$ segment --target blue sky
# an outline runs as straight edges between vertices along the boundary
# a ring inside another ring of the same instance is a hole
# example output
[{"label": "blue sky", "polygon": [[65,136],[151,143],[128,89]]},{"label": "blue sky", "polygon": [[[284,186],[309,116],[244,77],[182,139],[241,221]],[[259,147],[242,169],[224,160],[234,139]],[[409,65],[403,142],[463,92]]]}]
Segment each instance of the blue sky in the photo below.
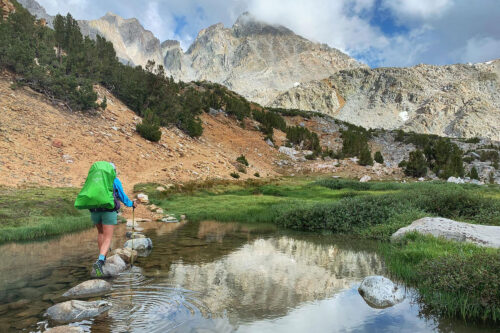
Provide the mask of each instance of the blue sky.
[{"label": "blue sky", "polygon": [[71,12],[78,19],[96,19],[110,11],[126,18],[136,17],[146,29],[151,30],[160,40],[171,39],[179,40],[184,49],[188,48],[200,30],[218,22],[230,27],[242,12],[249,11],[259,19],[274,24],[282,24],[308,39],[329,44],[374,67],[387,66],[409,66],[421,63],[434,64],[443,64],[486,61],[500,57],[500,0],[150,0],[102,0],[97,2],[90,0],[38,0],[50,14]]}]

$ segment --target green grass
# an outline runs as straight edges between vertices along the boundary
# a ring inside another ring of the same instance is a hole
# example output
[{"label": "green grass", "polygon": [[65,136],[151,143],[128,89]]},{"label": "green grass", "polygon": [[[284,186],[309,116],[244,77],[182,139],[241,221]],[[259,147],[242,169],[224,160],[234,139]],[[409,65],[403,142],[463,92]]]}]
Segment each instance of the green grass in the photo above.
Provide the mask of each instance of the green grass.
[{"label": "green grass", "polygon": [[473,223],[500,225],[500,198],[498,186],[457,185],[444,182],[420,183],[375,182],[363,183],[353,180],[305,178],[284,178],[277,180],[260,180],[235,182],[215,181],[192,183],[172,189],[165,193],[155,191],[157,184],[139,184],[136,189],[146,191],[154,203],[177,215],[184,214],[192,221],[207,220],[255,223],[272,223],[285,228],[322,232],[326,231],[364,238],[381,240],[381,250],[392,276],[418,288],[421,301],[427,311],[450,317],[461,317],[469,320],[500,321],[500,267],[500,260],[495,260],[500,254],[498,250],[480,248],[476,246],[415,235],[408,236],[401,242],[394,244],[388,242],[391,235],[399,229],[424,216],[440,216]]},{"label": "green grass", "polygon": [[1,187],[2,195],[0,198],[0,242],[37,239],[60,234],[81,230],[92,227],[88,211],[82,211],[76,210],[73,206],[78,190],[73,188],[34,188],[20,189]]},{"label": "green grass", "polygon": [[381,250],[389,270],[393,276],[417,287],[419,291],[419,299],[427,311],[449,317],[460,317],[465,320],[471,320],[496,321],[500,320],[500,250],[479,247],[472,244],[455,242],[414,233],[406,235],[401,241],[394,243],[386,243],[381,246]]}]

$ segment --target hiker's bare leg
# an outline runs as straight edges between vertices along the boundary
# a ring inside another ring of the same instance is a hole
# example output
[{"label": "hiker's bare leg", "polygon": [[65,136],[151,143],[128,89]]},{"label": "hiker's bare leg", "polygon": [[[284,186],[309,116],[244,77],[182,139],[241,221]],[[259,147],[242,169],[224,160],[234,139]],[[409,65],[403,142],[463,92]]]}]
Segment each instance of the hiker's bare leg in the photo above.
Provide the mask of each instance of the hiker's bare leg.
[{"label": "hiker's bare leg", "polygon": [[96,224],[96,226],[98,233],[97,239],[98,243],[98,248],[100,252],[100,248],[101,249],[104,237],[103,230],[103,225],[101,224]]},{"label": "hiker's bare leg", "polygon": [[102,225],[103,231],[103,239],[101,244],[99,247],[100,254],[106,256],[107,253],[110,247],[114,229],[114,225]]}]

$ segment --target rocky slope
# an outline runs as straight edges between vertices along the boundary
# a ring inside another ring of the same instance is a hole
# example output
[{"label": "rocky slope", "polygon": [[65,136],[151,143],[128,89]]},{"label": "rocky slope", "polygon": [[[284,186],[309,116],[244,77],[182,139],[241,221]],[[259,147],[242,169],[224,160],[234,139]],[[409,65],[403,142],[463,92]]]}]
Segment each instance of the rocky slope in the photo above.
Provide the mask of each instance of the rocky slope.
[{"label": "rocky slope", "polygon": [[427,133],[453,137],[487,137],[494,140],[500,140],[500,59],[485,63],[475,64],[462,64],[443,66],[420,65],[408,68],[396,68],[358,69],[341,71],[321,81],[313,81],[293,88],[277,97],[270,105],[278,107],[296,108],[321,111],[342,120],[357,124],[367,128],[382,128],[391,129],[400,128],[421,133]]},{"label": "rocky slope", "polygon": [[[168,75],[172,75],[176,79],[186,81],[206,80],[223,84],[253,101],[263,104],[269,103],[280,93],[299,83],[323,78],[340,70],[366,66],[341,52],[324,44],[315,43],[297,35],[285,27],[266,24],[257,20],[248,13],[242,14],[230,29],[218,23],[200,31],[195,41],[186,52],[182,50],[178,41],[169,40],[161,42],[149,31],[144,28],[136,18],[124,19],[117,15],[109,13],[99,19],[87,21],[81,19],[79,23],[82,33],[93,38],[97,35],[101,35],[113,43],[119,59],[125,63],[145,66],[149,59],[164,66]],[[50,25],[53,19],[35,0],[20,0],[19,2],[35,16],[45,18]]]}]

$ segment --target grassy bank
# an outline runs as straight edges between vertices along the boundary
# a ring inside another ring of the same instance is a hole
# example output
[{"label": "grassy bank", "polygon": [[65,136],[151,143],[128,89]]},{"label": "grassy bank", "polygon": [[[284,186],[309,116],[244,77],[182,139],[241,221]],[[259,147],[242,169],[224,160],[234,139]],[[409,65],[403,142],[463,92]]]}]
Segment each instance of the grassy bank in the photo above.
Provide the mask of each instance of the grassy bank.
[{"label": "grassy bank", "polygon": [[440,216],[467,222],[494,225],[500,225],[500,200],[498,187],[450,184],[441,182],[431,183],[360,183],[356,181],[328,179],[295,179],[286,178],[277,181],[245,182],[227,184],[223,182],[193,183],[164,192],[155,191],[156,184],[141,184],[135,189],[148,192],[152,201],[175,214],[185,214],[189,220],[213,219],[218,221],[257,222],[266,222],[293,229],[354,235],[362,238],[381,239],[381,252],[385,258],[392,275],[419,289],[422,300],[429,311],[445,316],[494,321],[500,320],[500,251],[480,248],[469,244],[463,244],[414,235],[408,236],[398,243],[388,243],[389,236],[400,228],[423,216]]},{"label": "grassy bank", "polygon": [[81,230],[92,227],[88,211],[82,211],[76,210],[73,206],[78,190],[70,188],[38,188],[18,189],[1,187],[2,195],[0,198],[0,242],[37,239],[45,237]]}]

